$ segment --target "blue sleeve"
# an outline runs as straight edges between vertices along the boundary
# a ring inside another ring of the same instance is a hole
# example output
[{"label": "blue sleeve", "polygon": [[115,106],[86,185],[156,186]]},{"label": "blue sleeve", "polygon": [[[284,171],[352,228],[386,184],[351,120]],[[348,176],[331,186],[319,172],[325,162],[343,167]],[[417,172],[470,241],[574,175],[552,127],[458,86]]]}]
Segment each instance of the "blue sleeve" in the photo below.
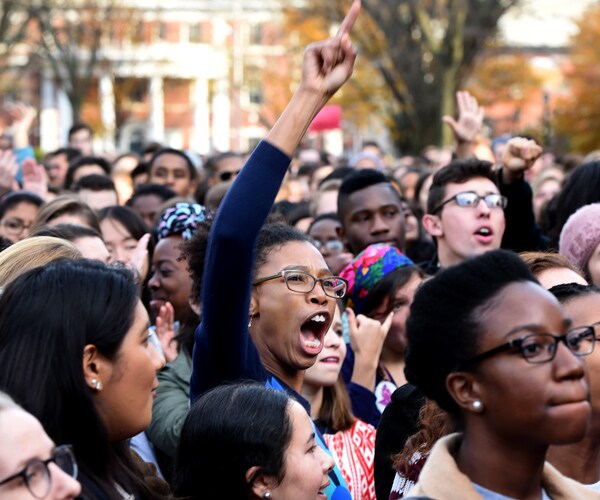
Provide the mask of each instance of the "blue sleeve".
[{"label": "blue sleeve", "polygon": [[34,149],[30,146],[25,146],[27,147],[13,149],[17,161],[19,166],[16,178],[20,185],[22,185],[22,171],[21,167],[22,163],[25,159],[30,158],[35,159]]},{"label": "blue sleeve", "polygon": [[377,428],[378,425],[381,418],[381,414],[377,408],[376,403],[376,397],[374,393],[361,385],[351,382],[347,386],[347,390],[351,401],[352,411],[355,417]]},{"label": "blue sleeve", "polygon": [[348,342],[345,358],[342,365],[341,376],[346,385],[347,391],[351,401],[353,415],[363,421],[377,427],[381,418],[381,414],[377,408],[375,394],[370,390],[362,386],[351,381],[354,365],[354,354]]},{"label": "blue sleeve", "polygon": [[289,157],[266,141],[262,140],[248,160],[226,195],[212,225],[207,252],[201,298],[202,310],[202,321],[195,333],[190,393],[191,401],[207,390],[227,381],[246,379],[265,381],[267,374],[248,330],[249,312],[256,239],[278,192],[290,162]]}]

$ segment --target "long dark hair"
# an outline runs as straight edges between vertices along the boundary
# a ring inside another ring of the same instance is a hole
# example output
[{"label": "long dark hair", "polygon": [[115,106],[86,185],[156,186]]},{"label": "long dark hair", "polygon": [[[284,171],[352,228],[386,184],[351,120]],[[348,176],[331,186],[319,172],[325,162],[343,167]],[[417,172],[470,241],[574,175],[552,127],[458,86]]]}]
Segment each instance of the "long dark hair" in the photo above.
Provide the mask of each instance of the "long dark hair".
[{"label": "long dark hair", "polygon": [[115,359],[127,332],[133,323],[137,301],[136,286],[131,273],[123,269],[110,268],[98,262],[81,259],[56,261],[23,274],[7,286],[0,300],[0,388],[8,393],[26,410],[39,419],[48,434],[56,444],[72,443],[82,473],[103,488],[110,497],[117,497],[116,484],[144,498],[154,498],[152,492],[145,486],[141,474],[133,463],[127,441],[111,443],[91,392],[84,379],[82,357],[85,345],[92,344],[106,359]]},{"label": "long dark hair", "polygon": [[[137,212],[129,207],[116,205],[105,207],[98,212],[98,218],[100,222],[106,219],[116,221],[122,225],[137,242],[147,233],[151,233],[151,231]],[[156,243],[153,235],[147,245],[148,255],[148,271],[146,275],[141,277],[141,297],[144,305],[149,311],[150,293],[148,285],[151,275],[152,259]]]},{"label": "long dark hair", "polygon": [[[289,415],[290,397],[284,392],[266,388],[261,384],[247,383],[217,387],[206,393],[194,403],[184,423],[181,433],[172,484],[175,494],[179,497],[201,498],[207,500],[220,499],[224,497],[237,499],[250,498],[253,481],[261,474],[272,475],[280,482],[285,474],[284,457],[292,435],[292,425]],[[255,465],[259,470],[247,481],[246,472]]]}]

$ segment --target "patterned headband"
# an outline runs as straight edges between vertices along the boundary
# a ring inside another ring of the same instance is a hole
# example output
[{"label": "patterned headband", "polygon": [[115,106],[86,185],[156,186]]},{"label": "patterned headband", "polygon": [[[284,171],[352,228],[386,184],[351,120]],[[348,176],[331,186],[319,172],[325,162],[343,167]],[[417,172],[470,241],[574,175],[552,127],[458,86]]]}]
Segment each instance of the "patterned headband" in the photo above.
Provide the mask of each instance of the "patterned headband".
[{"label": "patterned headband", "polygon": [[197,204],[184,202],[180,202],[175,205],[165,210],[162,214],[157,227],[157,236],[159,241],[166,237],[176,235],[181,235],[184,240],[189,240],[193,235],[199,224],[207,219],[207,212],[204,206]]},{"label": "patterned headband", "polygon": [[384,276],[401,267],[415,264],[407,257],[395,247],[382,243],[377,243],[369,246],[354,258],[355,259],[343,269],[340,275],[348,281],[348,290],[345,297],[346,305],[351,308],[356,314],[360,314],[364,307],[366,299],[375,286]]}]

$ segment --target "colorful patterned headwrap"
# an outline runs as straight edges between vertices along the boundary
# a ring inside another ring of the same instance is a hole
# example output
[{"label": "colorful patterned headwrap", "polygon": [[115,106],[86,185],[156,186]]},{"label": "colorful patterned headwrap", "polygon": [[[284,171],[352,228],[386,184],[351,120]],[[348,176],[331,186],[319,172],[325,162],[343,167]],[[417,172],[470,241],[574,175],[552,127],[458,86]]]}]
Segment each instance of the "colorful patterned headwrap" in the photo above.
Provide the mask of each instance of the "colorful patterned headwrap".
[{"label": "colorful patterned headwrap", "polygon": [[184,240],[189,240],[192,236],[200,223],[206,220],[207,216],[207,212],[204,206],[186,202],[179,202],[175,205],[165,210],[161,216],[160,220],[157,227],[157,237],[159,241],[167,236],[181,235]]},{"label": "colorful patterned headwrap", "polygon": [[348,281],[348,290],[345,297],[346,305],[351,308],[356,314],[360,314],[364,307],[366,299],[373,288],[384,276],[401,267],[415,264],[395,247],[389,245],[384,243],[377,243],[369,246],[355,257],[355,259],[343,269],[340,275]]}]

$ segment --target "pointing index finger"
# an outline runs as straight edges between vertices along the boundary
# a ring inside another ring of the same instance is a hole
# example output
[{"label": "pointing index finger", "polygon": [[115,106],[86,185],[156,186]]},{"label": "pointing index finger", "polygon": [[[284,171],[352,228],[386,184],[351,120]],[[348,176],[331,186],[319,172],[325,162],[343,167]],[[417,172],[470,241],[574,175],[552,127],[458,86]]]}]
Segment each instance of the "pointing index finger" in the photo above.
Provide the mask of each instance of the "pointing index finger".
[{"label": "pointing index finger", "polygon": [[349,34],[359,14],[361,8],[361,4],[360,0],[354,0],[354,1],[344,19],[341,24],[337,33],[336,37],[341,38],[344,34]]}]

